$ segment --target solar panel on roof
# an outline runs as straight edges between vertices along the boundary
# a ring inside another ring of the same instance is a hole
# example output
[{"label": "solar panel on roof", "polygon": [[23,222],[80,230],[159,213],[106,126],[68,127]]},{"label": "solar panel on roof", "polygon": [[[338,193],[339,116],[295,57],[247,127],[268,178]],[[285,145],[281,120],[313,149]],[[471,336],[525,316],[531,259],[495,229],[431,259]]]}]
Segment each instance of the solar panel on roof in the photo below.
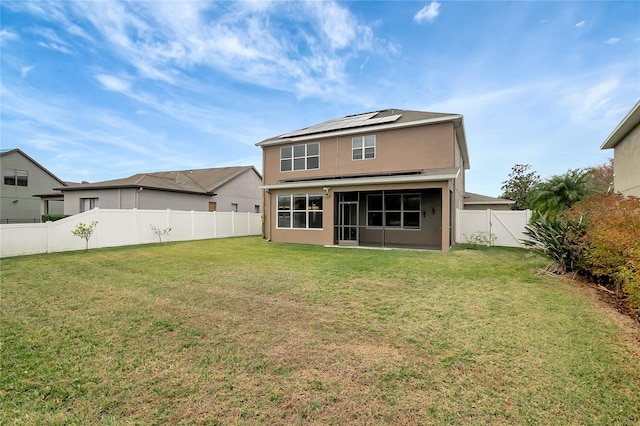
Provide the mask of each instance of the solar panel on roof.
[{"label": "solar panel on roof", "polygon": [[354,116],[350,116],[335,120],[331,120],[309,127],[284,134],[280,137],[287,137],[307,135],[316,133],[320,133],[332,130],[338,130],[370,125],[393,122],[397,120],[401,117],[401,114],[378,118],[374,118],[379,112],[373,112]]}]

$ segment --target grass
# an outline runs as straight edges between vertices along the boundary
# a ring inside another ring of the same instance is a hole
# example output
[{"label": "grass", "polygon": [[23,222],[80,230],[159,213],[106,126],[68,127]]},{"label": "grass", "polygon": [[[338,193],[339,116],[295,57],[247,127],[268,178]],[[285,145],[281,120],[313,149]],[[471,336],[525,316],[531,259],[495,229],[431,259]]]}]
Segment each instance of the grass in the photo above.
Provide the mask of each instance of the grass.
[{"label": "grass", "polygon": [[549,261],[517,249],[455,250],[449,253],[341,249],[270,243],[251,237],[194,242],[161,244],[3,259],[1,267],[1,295],[0,424],[203,424],[362,424],[631,425],[640,423],[640,360],[623,338],[619,327],[588,299],[584,291],[560,279],[535,273]]}]

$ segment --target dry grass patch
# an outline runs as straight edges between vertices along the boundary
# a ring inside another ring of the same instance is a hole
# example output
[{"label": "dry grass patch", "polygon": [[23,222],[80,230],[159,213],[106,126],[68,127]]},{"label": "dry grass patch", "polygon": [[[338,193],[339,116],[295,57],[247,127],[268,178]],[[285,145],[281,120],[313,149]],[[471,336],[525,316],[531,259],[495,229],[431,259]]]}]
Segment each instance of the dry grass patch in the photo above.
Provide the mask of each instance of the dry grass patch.
[{"label": "dry grass patch", "polygon": [[593,306],[580,290],[555,277],[535,274],[547,260],[510,249],[456,250],[448,254],[401,251],[346,250],[268,243],[256,238],[163,244],[6,259],[2,263],[0,418],[2,424],[356,424],[636,424],[640,419],[640,377],[637,354],[632,351],[616,323]]}]

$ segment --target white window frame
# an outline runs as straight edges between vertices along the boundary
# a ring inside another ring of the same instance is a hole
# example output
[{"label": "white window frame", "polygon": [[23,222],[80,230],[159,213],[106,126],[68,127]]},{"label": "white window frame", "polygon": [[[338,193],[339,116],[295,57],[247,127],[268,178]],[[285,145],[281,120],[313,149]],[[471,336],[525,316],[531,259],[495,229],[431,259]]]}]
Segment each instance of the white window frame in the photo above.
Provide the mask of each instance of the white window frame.
[{"label": "white window frame", "polygon": [[[28,187],[28,171],[24,170],[17,169],[11,168],[4,168],[3,185],[17,186]],[[13,183],[7,183],[8,178]]]},{"label": "white window frame", "polygon": [[[289,172],[311,170],[316,170],[320,168],[320,151],[319,142],[313,142],[311,143],[286,146],[280,148],[280,172]],[[309,167],[310,159],[317,159],[317,167]],[[316,147],[317,154],[309,154],[310,148],[313,145],[317,146]],[[296,161],[304,163],[304,168],[296,168]],[[286,161],[290,161],[290,168],[283,167]],[[290,156],[285,152],[290,150]],[[303,152],[296,153],[296,151],[300,151],[302,148]]]},{"label": "white window frame", "polygon": [[365,136],[352,137],[352,160],[356,161],[374,159],[376,158],[376,135],[367,135]]},{"label": "white window frame", "polygon": [[[322,230],[323,210],[324,202],[322,193],[307,193],[305,194],[278,194],[276,198],[276,229],[307,230]],[[295,216],[304,214],[305,227],[295,226]],[[296,198],[300,198],[305,197],[305,209],[296,209],[295,204]],[[311,217],[315,217],[319,214],[321,227],[310,227]],[[281,214],[288,215],[288,226],[281,226]],[[280,208],[281,204],[280,202],[281,198],[285,202],[288,198],[288,208]],[[311,205],[313,200],[319,200],[322,206],[315,206]]]},{"label": "white window frame", "polygon": [[[422,200],[421,193],[409,192],[403,192],[397,193],[376,194],[367,194],[366,207],[366,227],[369,229],[382,229],[417,230],[421,230],[421,210]],[[401,205],[399,210],[397,209],[391,210],[387,209],[385,196],[400,196],[401,200]],[[405,208],[405,197],[409,197],[411,196],[416,196],[420,198],[420,204],[417,210]],[[418,226],[405,226],[405,213],[418,213]],[[387,213],[400,213],[400,226],[391,226],[386,224],[387,220]],[[380,213],[382,216],[382,226],[370,225],[369,220],[369,213]],[[370,209],[370,197],[377,196],[382,197],[382,210],[378,209],[374,210]]]}]

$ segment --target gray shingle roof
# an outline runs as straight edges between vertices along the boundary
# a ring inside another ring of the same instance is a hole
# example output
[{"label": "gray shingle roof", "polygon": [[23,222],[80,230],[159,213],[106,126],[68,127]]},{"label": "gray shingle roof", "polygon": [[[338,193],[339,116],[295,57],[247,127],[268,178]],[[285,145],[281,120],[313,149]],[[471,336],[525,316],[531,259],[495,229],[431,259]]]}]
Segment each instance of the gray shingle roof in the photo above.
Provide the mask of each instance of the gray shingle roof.
[{"label": "gray shingle roof", "polygon": [[503,198],[493,197],[474,193],[466,192],[464,194],[464,204],[506,204],[508,205],[515,204],[515,201],[510,200]]},{"label": "gray shingle roof", "polygon": [[456,114],[427,112],[410,110],[392,109],[382,110],[346,116],[338,119],[333,119],[304,128],[296,130],[263,140],[257,144],[258,146],[276,143],[281,139],[284,143],[291,138],[302,136],[315,135],[336,131],[350,130],[355,130],[376,125],[402,125],[408,123],[441,118],[459,116]]},{"label": "gray shingle roof", "polygon": [[131,187],[138,187],[168,191],[204,194],[211,194],[219,187],[248,170],[252,170],[259,175],[253,166],[238,166],[234,167],[213,168],[175,171],[156,172],[136,174],[126,178],[90,183],[84,183],[62,188],[66,191],[94,189],[107,189]]}]

